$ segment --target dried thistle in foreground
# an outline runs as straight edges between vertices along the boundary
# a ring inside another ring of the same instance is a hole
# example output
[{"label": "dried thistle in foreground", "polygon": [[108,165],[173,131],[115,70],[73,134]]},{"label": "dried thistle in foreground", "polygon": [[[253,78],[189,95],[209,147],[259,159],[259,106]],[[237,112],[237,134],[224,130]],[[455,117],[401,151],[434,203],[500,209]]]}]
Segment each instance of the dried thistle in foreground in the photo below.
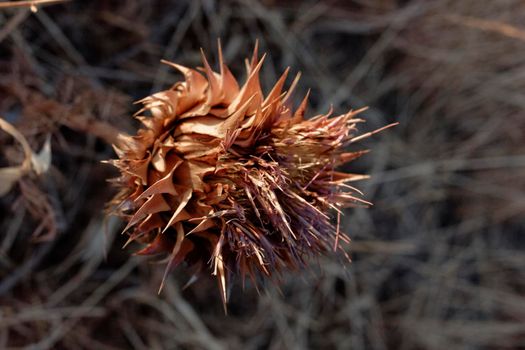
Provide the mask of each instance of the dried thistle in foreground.
[{"label": "dried thistle in foreground", "polygon": [[[224,63],[219,49],[220,72],[213,72],[203,54],[204,75],[195,70],[165,61],[185,75],[185,81],[177,83],[171,88],[140,100],[144,107],[136,115],[143,125],[136,136],[123,136],[115,147],[119,160],[109,161],[121,170],[121,176],[114,180],[120,191],[111,204],[115,212],[127,221],[128,242],[137,241],[147,245],[137,254],[146,255],[165,253],[169,256],[164,278],[171,269],[184,262],[200,271],[208,267],[217,278],[224,304],[227,299],[226,284],[232,275],[249,276],[255,281],[257,275],[269,276],[286,268],[298,268],[306,264],[307,258],[341,246],[350,240],[332,221],[331,212],[340,213],[340,208],[367,202],[353,195],[358,191],[346,183],[367,177],[335,171],[338,166],[357,158],[366,152],[344,152],[345,146],[371,134],[355,137],[358,110],[334,117],[329,114],[304,119],[308,95],[294,112],[290,106],[290,97],[298,78],[287,93],[281,92],[289,70],[286,70],[268,95],[264,96],[259,83],[259,74],[264,58],[258,60],[256,48],[247,68],[248,79],[241,87]],[[148,110],[152,116],[142,116]]]}]

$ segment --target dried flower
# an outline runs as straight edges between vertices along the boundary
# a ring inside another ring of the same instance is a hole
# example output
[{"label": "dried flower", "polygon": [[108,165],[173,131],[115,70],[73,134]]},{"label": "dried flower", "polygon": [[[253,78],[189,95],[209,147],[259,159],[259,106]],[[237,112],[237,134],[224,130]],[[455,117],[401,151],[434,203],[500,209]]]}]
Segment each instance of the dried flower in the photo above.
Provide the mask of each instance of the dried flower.
[{"label": "dried flower", "polygon": [[[294,112],[290,105],[290,97],[297,82],[297,77],[288,92],[282,93],[288,70],[282,75],[268,95],[264,96],[259,83],[259,74],[264,58],[258,59],[256,46],[251,62],[247,63],[247,80],[241,88],[223,61],[222,53],[219,47],[220,72],[213,72],[203,53],[204,75],[195,70],[164,61],[184,74],[185,81],[177,83],[171,88],[140,100],[144,107],[136,115],[143,125],[136,136],[122,136],[116,149],[119,159],[110,162],[120,169],[122,175],[114,181],[121,190],[111,203],[116,213],[128,221],[124,231],[129,233],[129,240],[147,244],[138,254],[143,255],[166,253],[169,257],[165,275],[182,261],[202,272],[207,266],[217,278],[224,304],[227,300],[226,283],[233,275],[248,276],[255,280],[258,275],[269,276],[286,268],[298,268],[305,265],[307,258],[338,247],[350,239],[339,230],[339,217],[341,208],[367,202],[355,196],[359,191],[346,183],[367,177],[335,171],[338,166],[361,156],[366,151],[344,152],[345,146],[371,134],[355,137],[358,110],[338,116],[319,115],[310,119],[304,118],[308,95]],[[331,212],[337,212],[337,226],[332,223]],[[152,116],[141,115],[148,110]]]}]

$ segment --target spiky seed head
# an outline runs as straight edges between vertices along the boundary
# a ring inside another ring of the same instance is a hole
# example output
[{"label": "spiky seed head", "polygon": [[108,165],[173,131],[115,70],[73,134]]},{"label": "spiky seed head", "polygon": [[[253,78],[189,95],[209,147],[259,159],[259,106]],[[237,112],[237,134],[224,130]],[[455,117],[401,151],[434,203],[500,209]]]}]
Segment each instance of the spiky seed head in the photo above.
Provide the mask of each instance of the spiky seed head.
[{"label": "spiky seed head", "polygon": [[214,72],[204,56],[201,72],[169,62],[163,62],[182,72],[185,79],[167,90],[156,93],[139,101],[144,106],[136,115],[143,125],[135,136],[122,135],[115,149],[119,159],[110,162],[120,169],[121,176],[114,180],[120,191],[110,204],[114,211],[127,221],[128,242],[136,241],[145,244],[139,255],[166,254],[168,259],[165,275],[176,266],[184,262],[199,272],[208,271],[217,278],[224,304],[227,299],[226,284],[233,276],[250,277],[255,281],[260,276],[271,276],[287,268],[299,268],[306,264],[308,258],[339,247],[350,239],[339,230],[339,217],[341,208],[367,202],[355,196],[356,190],[347,183],[366,177],[337,171],[337,167],[361,156],[364,152],[344,152],[345,146],[361,138],[355,136],[358,110],[332,117],[331,112],[305,120],[308,94],[297,109],[292,109],[290,98],[298,78],[287,92],[282,92],[288,72],[287,69],[268,94],[264,95],[258,78],[265,57],[258,59],[257,48],[247,66],[247,79],[241,87],[224,62],[219,47],[219,72]]}]

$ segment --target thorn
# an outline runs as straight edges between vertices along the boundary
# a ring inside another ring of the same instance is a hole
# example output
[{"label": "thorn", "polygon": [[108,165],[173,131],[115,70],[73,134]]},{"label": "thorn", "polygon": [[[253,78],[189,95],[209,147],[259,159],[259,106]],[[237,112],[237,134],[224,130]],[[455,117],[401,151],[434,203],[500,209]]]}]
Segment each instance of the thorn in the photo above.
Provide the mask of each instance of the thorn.
[{"label": "thorn", "polygon": [[334,242],[334,246],[333,248],[334,252],[336,251],[339,243],[340,229],[340,225],[341,213],[339,210],[337,213],[337,220],[336,237]]},{"label": "thorn", "polygon": [[190,277],[190,278],[182,288],[182,290],[184,290],[186,289],[198,280],[199,277],[195,274]]},{"label": "thorn", "polygon": [[356,142],[369,137],[380,132],[392,127],[396,126],[400,123],[399,122],[395,122],[375,130],[371,132],[366,133],[351,139],[350,142],[351,143]]}]

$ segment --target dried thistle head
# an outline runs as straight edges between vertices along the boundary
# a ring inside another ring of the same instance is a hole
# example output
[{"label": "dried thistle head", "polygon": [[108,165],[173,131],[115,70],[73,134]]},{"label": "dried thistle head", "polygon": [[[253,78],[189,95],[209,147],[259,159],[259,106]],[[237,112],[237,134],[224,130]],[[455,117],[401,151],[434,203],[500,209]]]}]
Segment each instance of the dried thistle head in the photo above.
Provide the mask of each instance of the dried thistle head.
[{"label": "dried thistle head", "polygon": [[[247,80],[241,87],[225,65],[219,48],[220,72],[213,72],[203,53],[203,73],[169,62],[165,62],[184,74],[185,81],[176,83],[173,87],[138,101],[145,107],[136,114],[143,125],[136,136],[122,136],[115,148],[119,159],[111,161],[122,173],[115,181],[120,190],[112,202],[113,210],[127,221],[128,242],[137,241],[147,245],[137,253],[143,255],[164,253],[169,257],[164,278],[171,269],[184,262],[200,271],[208,268],[219,282],[222,298],[226,302],[226,283],[233,275],[248,276],[255,280],[258,275],[269,276],[286,268],[298,268],[305,265],[308,258],[339,247],[350,239],[333,222],[332,214],[340,212],[341,208],[367,202],[355,196],[357,190],[347,184],[366,176],[335,171],[338,166],[357,158],[366,152],[344,152],[345,146],[371,134],[355,137],[358,110],[338,116],[319,115],[309,119],[304,118],[308,95],[296,110],[291,110],[290,97],[298,78],[287,92],[283,92],[287,69],[266,97],[260,87],[259,74],[264,58],[258,59],[256,47],[251,62],[247,63]],[[151,116],[141,115],[148,110]]]}]

